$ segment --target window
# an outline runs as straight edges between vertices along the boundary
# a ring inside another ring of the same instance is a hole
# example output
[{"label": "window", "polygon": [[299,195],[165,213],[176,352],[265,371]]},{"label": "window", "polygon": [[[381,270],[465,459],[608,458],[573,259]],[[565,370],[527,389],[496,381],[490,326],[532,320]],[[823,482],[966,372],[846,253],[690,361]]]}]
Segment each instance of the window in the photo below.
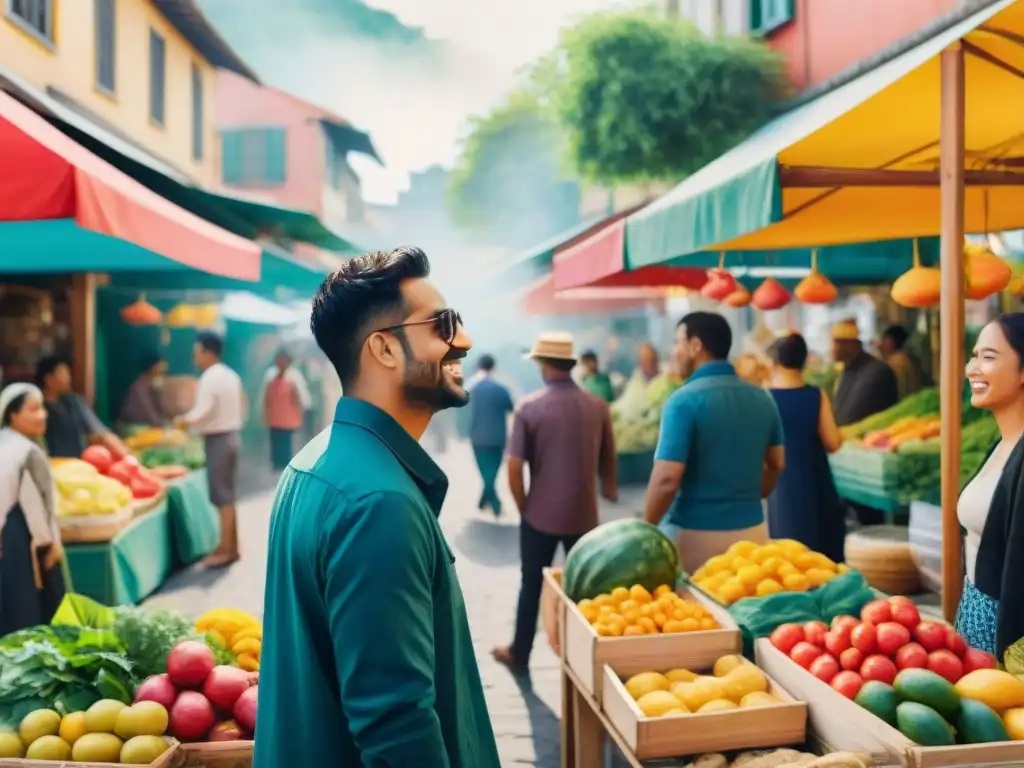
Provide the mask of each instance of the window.
[{"label": "window", "polygon": [[286,130],[282,127],[261,127],[258,128],[231,129],[222,131],[222,179],[224,183],[238,185],[280,185],[286,181]]},{"label": "window", "polygon": [[161,126],[165,125],[166,97],[165,89],[166,65],[166,42],[156,31],[150,30],[150,92],[149,97],[150,117],[153,121]]},{"label": "window", "polygon": [[95,33],[96,83],[101,90],[112,95],[116,92],[115,50],[116,42],[116,25],[115,0],[95,0]]},{"label": "window", "polygon": [[758,34],[768,34],[794,19],[795,12],[794,0],[751,0],[751,31]]},{"label": "window", "polygon": [[204,156],[204,85],[201,71],[197,65],[193,63],[191,69],[192,120],[192,156],[195,161],[201,161]]},{"label": "window", "polygon": [[19,26],[34,36],[49,44],[53,44],[55,39],[53,26],[54,16],[54,0],[6,0],[8,17]]}]

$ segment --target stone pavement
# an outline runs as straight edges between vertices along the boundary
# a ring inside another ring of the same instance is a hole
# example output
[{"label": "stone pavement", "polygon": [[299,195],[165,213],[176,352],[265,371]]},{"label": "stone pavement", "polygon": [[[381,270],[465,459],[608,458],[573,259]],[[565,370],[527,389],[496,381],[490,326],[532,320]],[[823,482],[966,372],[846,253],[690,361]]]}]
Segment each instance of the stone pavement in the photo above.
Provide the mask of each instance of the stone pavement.
[{"label": "stone pavement", "polygon": [[[447,451],[434,457],[449,477],[450,487],[440,521],[454,552],[503,766],[532,766],[536,768],[557,768],[560,763],[560,736],[559,732],[560,684],[558,661],[539,632],[528,678],[517,678],[490,658],[491,647],[511,641],[519,580],[518,521],[503,475],[499,489],[509,511],[499,520],[475,510],[480,487],[475,463],[467,443],[449,442]],[[264,489],[247,496],[239,506],[240,530],[244,559],[230,570],[219,574],[189,571],[176,575],[146,605],[174,608],[194,616],[214,607],[231,606],[262,616],[267,536],[273,489]],[[602,504],[602,522],[640,512],[643,489],[623,489],[620,504]],[[267,478],[256,475],[246,486],[267,485]]]}]

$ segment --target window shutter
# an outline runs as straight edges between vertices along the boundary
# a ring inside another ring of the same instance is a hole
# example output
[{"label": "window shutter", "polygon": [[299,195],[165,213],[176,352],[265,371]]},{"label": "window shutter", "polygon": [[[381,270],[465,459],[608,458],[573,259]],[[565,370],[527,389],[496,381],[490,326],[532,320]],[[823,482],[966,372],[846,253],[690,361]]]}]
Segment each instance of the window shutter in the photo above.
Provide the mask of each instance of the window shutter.
[{"label": "window shutter", "polygon": [[110,93],[116,92],[115,51],[116,31],[115,0],[96,0],[95,11],[96,37],[95,41],[96,49],[96,76],[98,86]]},{"label": "window shutter", "polygon": [[237,130],[224,130],[222,134],[222,181],[227,184],[240,184],[244,181],[243,176],[243,165],[242,132]]},{"label": "window shutter", "polygon": [[265,159],[265,182],[275,184],[283,184],[286,179],[286,150],[285,146],[286,132],[284,128],[272,128],[265,131],[266,150]]},{"label": "window shutter", "polygon": [[204,156],[204,87],[201,70],[193,63],[191,69],[192,109],[192,156],[194,160],[201,161]]}]

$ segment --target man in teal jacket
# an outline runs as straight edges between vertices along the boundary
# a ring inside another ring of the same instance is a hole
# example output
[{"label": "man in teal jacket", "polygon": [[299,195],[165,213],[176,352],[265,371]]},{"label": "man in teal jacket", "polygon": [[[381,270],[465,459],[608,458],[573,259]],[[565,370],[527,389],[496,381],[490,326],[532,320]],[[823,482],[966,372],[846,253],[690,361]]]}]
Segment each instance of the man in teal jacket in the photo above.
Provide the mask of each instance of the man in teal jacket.
[{"label": "man in teal jacket", "polygon": [[355,258],[325,280],[313,300],[311,326],[317,342],[338,371],[345,395],[338,403],[333,424],[299,452],[281,478],[274,505],[269,544],[254,768],[324,766],[390,768],[496,768],[500,766],[453,556],[437,520],[448,486],[447,479],[418,443],[434,412],[467,403],[460,362],[472,345],[457,314],[428,280],[429,262],[420,248],[405,247]]}]

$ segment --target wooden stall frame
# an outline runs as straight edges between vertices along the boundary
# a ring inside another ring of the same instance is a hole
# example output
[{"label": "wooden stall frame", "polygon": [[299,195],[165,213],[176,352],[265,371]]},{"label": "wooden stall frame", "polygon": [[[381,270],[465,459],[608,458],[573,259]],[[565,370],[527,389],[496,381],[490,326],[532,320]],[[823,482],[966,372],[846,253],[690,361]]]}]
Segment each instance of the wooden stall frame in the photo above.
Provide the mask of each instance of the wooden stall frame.
[{"label": "wooden stall frame", "polygon": [[182,744],[179,750],[182,768],[193,768],[199,766],[203,768],[239,768],[243,766],[251,767],[254,754],[254,740],[237,740],[233,741],[194,743]]},{"label": "wooden stall frame", "polygon": [[[80,762],[66,761],[39,760],[19,758],[0,758],[0,768],[116,768],[123,764],[117,763]],[[148,768],[177,768],[179,743],[172,739],[167,749],[152,763],[148,764]]]}]

